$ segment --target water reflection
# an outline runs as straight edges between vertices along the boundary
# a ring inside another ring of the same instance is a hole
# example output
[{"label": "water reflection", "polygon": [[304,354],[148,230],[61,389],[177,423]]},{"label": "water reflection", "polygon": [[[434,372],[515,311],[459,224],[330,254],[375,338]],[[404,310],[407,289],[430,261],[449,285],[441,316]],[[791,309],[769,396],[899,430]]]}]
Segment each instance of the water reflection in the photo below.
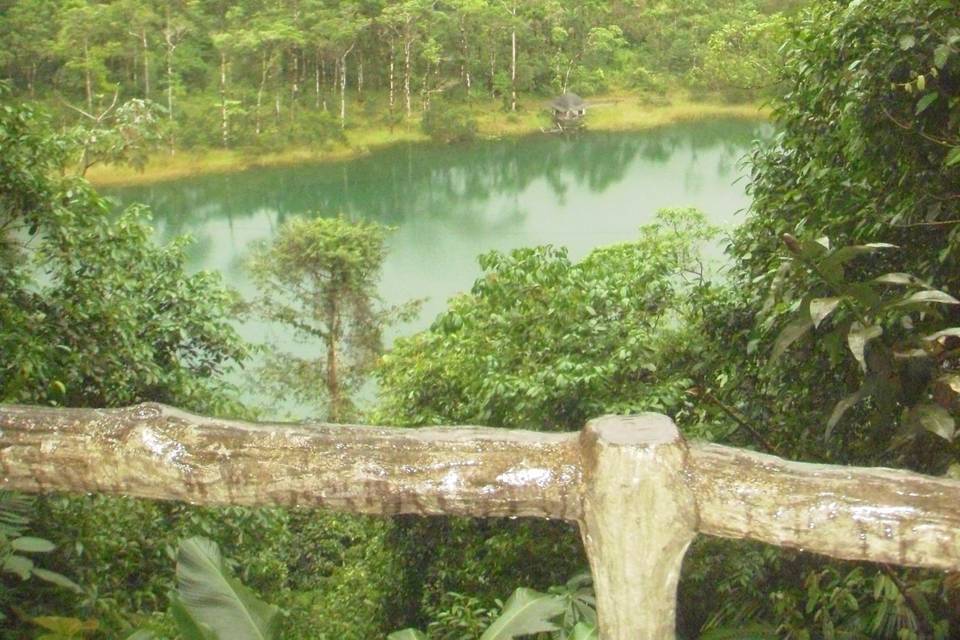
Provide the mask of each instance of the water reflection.
[{"label": "water reflection", "polygon": [[[734,121],[710,121],[636,133],[590,133],[572,138],[543,135],[463,146],[401,145],[350,161],[252,170],[237,174],[191,178],[158,185],[111,191],[121,202],[143,202],[153,207],[155,224],[162,240],[188,232],[197,240],[190,250],[191,268],[217,270],[246,296],[254,294],[242,262],[252,243],[269,239],[286,219],[295,215],[337,215],[374,220],[397,227],[383,277],[382,294],[387,303],[428,296],[422,318],[404,332],[426,326],[453,293],[468,289],[479,272],[475,256],[489,250],[548,243],[567,246],[575,259],[599,245],[632,239],[638,226],[650,220],[660,206],[698,206],[717,224],[729,224],[747,203],[743,183],[737,184],[737,163],[754,139],[769,134],[767,125]],[[248,339],[262,340],[271,328],[251,324],[242,329]]]}]

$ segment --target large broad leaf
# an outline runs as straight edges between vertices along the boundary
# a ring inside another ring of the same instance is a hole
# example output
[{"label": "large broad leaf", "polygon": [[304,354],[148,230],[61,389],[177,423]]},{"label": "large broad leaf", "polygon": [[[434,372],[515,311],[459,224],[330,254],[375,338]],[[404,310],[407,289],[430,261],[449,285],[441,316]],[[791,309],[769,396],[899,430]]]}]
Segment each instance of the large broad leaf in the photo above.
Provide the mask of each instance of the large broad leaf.
[{"label": "large broad leaf", "polygon": [[924,339],[928,341],[936,341],[944,337],[960,337],[960,327],[952,327],[937,332],[927,336],[926,335]]},{"label": "large broad leaf", "polygon": [[583,622],[579,622],[573,628],[571,636],[571,640],[598,640],[599,636],[596,626]]},{"label": "large broad leaf", "polygon": [[509,640],[521,635],[553,631],[560,629],[553,619],[562,615],[566,607],[565,599],[559,596],[539,592],[526,588],[518,588],[504,606],[502,615],[481,635],[481,640]]},{"label": "large broad leaf", "polygon": [[427,640],[427,636],[421,631],[416,629],[409,628],[394,632],[387,636],[387,640]]},{"label": "large broad leaf", "polygon": [[40,568],[33,568],[31,572],[35,577],[50,583],[70,590],[76,593],[83,593],[83,589],[74,582],[62,574],[52,571]]},{"label": "large broad leaf", "polygon": [[824,438],[828,440],[831,437],[833,429],[847,411],[869,395],[872,386],[868,380],[862,387],[852,394],[842,399],[835,405],[827,422]]},{"label": "large broad leaf", "polygon": [[897,306],[932,303],[941,304],[960,304],[960,301],[946,293],[938,290],[927,290],[917,292],[905,298],[897,303]]},{"label": "large broad leaf", "polygon": [[25,536],[11,540],[11,547],[16,551],[31,553],[46,553],[55,549],[55,545],[51,542],[45,539],[35,537]]},{"label": "large broad leaf", "polygon": [[200,623],[191,616],[184,606],[178,595],[174,593],[170,599],[170,611],[180,636],[185,640],[217,640],[217,636],[208,625]]},{"label": "large broad leaf", "polygon": [[898,248],[896,245],[885,243],[866,243],[868,244],[845,246],[840,248],[824,258],[818,264],[818,268],[824,273],[839,276],[839,269],[848,262],[857,257],[882,250]]},{"label": "large broad leaf", "polygon": [[808,314],[801,311],[800,315],[796,318],[782,330],[776,339],[771,354],[770,361],[774,362],[784,353],[789,346],[808,332],[813,326],[810,318]]},{"label": "large broad leaf", "polygon": [[922,403],[911,408],[907,415],[907,424],[914,424],[948,441],[952,442],[956,434],[956,425],[955,420],[949,411],[939,405],[931,403]]},{"label": "large broad leaf", "polygon": [[865,351],[867,343],[871,340],[882,335],[883,331],[881,327],[877,326],[864,326],[857,322],[852,324],[847,336],[848,345],[851,352],[860,365],[862,370],[866,373],[867,367],[865,357]]},{"label": "large broad leaf", "polygon": [[210,627],[220,640],[266,640],[274,636],[277,608],[258,599],[253,592],[231,576],[215,543],[202,537],[194,537],[182,542],[178,552],[176,572],[179,598],[186,612],[196,621]]},{"label": "large broad leaf", "polygon": [[809,310],[812,323],[815,328],[819,327],[820,323],[830,315],[839,304],[841,300],[839,297],[829,297],[825,298],[815,298],[810,301]]}]

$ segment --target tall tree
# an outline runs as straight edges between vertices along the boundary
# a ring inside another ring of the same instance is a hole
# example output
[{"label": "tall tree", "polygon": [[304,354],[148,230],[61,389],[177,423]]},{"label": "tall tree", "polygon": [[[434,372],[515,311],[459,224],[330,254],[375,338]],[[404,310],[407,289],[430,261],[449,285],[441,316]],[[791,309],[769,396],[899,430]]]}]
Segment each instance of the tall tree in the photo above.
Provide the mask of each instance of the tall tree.
[{"label": "tall tree", "polygon": [[409,318],[417,309],[416,303],[394,308],[382,307],[377,294],[377,282],[386,252],[385,240],[388,229],[375,223],[353,222],[339,218],[294,218],[281,228],[272,244],[260,248],[251,259],[251,272],[261,294],[257,307],[265,319],[289,325],[304,339],[319,341],[322,351],[316,358],[309,358],[286,353],[273,355],[263,370],[262,379],[271,384],[281,397],[292,392],[306,403],[323,407],[328,421],[339,422],[357,417],[353,396],[375,365],[381,353],[383,329],[392,322]]}]

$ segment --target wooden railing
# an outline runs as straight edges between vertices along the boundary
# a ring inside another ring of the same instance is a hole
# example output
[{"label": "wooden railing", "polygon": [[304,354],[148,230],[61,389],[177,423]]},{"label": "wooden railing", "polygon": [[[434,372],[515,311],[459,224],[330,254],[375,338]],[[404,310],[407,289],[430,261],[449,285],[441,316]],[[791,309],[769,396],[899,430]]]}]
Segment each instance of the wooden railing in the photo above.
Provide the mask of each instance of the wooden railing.
[{"label": "wooden railing", "polygon": [[601,637],[605,640],[665,639],[674,636],[676,589],[684,552],[696,533],[757,540],[837,557],[942,569],[960,569],[960,482],[894,470],[806,464],[713,444],[686,443],[668,418],[653,414],[631,417],[604,417],[589,423],[580,433],[557,434],[472,427],[391,428],[359,426],[245,423],[200,417],[154,403],[118,410],[58,409],[18,406],[0,406],[0,461],[2,488],[27,492],[65,491],[110,493],[203,504],[316,506],[357,513],[544,517],[578,522],[590,561],[597,597]]}]

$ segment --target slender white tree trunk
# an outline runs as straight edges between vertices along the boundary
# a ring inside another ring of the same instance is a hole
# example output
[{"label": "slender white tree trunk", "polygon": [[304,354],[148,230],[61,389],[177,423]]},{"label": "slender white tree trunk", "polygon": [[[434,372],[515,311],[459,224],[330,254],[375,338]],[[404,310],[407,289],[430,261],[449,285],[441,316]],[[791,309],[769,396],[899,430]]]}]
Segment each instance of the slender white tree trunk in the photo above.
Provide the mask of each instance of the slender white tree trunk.
[{"label": "slender white tree trunk", "polygon": [[141,38],[143,53],[143,67],[144,89],[144,99],[150,99],[150,82],[149,59],[149,54],[146,28],[145,27],[141,29]]},{"label": "slender white tree trunk", "polygon": [[[514,23],[511,33],[511,111],[516,111],[516,94],[517,58],[516,27]],[[512,14],[515,23],[517,13],[516,0],[514,0],[512,7]]]},{"label": "slender white tree trunk", "polygon": [[225,52],[221,52],[220,59],[220,92],[221,114],[221,130],[222,144],[225,149],[229,144],[229,128],[227,104],[227,57]]}]

